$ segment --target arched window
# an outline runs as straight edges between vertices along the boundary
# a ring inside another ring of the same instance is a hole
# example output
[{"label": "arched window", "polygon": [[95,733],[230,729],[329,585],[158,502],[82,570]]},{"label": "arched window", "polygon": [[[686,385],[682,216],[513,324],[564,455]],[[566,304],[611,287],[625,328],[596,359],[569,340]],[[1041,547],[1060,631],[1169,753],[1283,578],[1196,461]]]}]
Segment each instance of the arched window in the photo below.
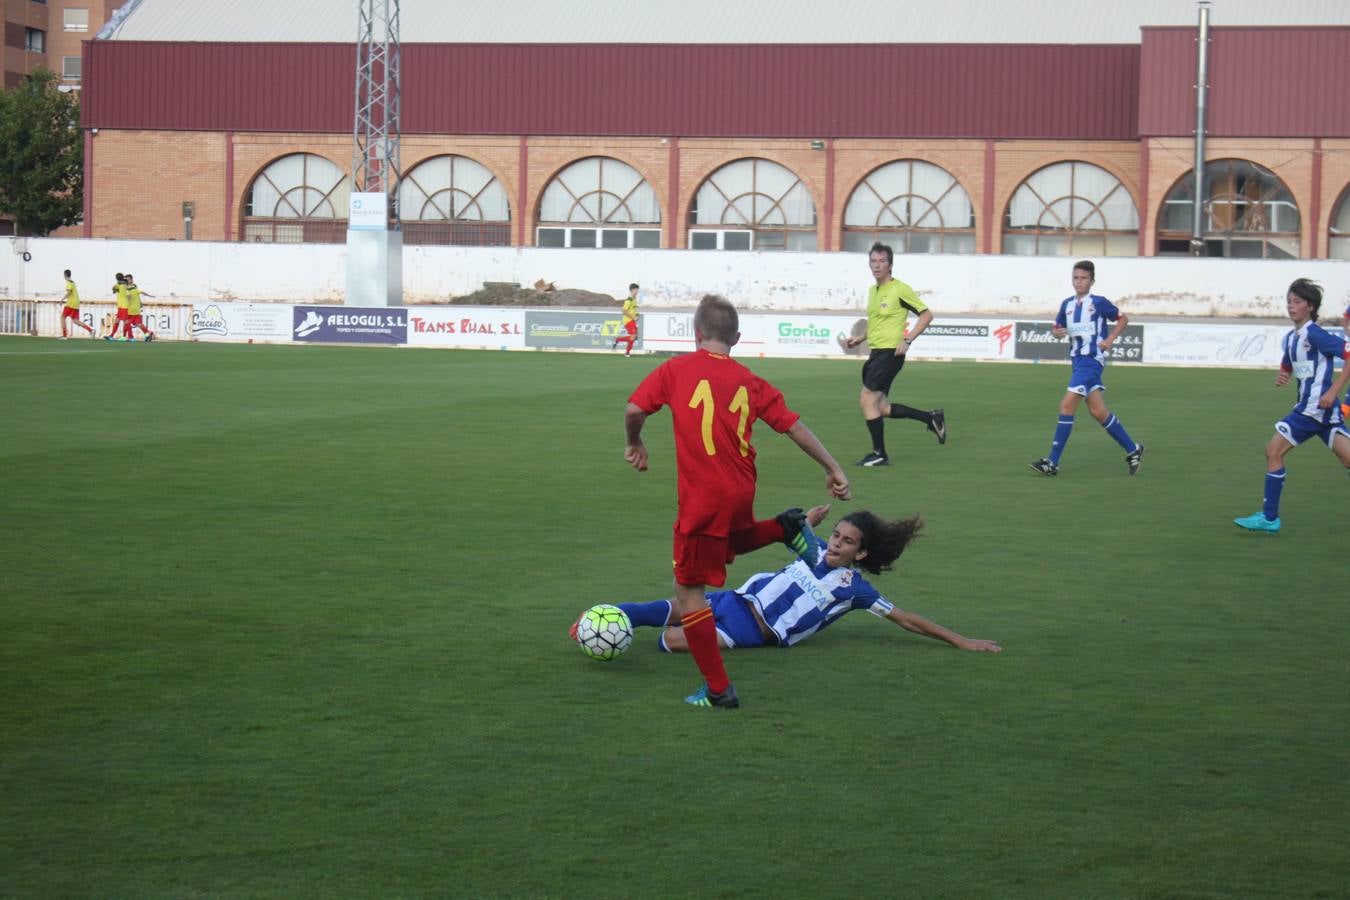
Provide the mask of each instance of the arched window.
[{"label": "arched window", "polygon": [[1329,258],[1350,260],[1350,187],[1346,187],[1336,205],[1331,219],[1327,246]]},{"label": "arched window", "polygon": [[845,210],[842,247],[846,251],[866,252],[876,241],[888,244],[898,253],[974,253],[975,247],[973,207],[965,190],[947,171],[933,164],[916,160],[899,160],[872,171],[853,191]]},{"label": "arched window", "polygon": [[[1249,161],[1237,159],[1222,159],[1205,163],[1202,230],[1206,256],[1245,258],[1298,258],[1300,251],[1300,214],[1290,191],[1274,173]],[[1189,255],[1194,217],[1194,173],[1193,169],[1180,179],[1167,195],[1158,221],[1158,255]]]},{"label": "arched window", "polygon": [[546,186],[541,199],[536,244],[543,247],[625,248],[630,247],[656,248],[660,246],[660,210],[655,191],[631,165],[609,157],[591,157],[574,162],[563,170]]},{"label": "arched window", "polygon": [[403,177],[398,190],[399,212],[405,244],[470,245],[506,245],[510,243],[510,214],[507,193],[495,176],[481,164],[466,157],[452,154],[433,157],[420,163]]},{"label": "arched window", "polygon": [[309,153],[296,153],[276,159],[259,174],[247,192],[243,210],[242,240],[250,242],[333,243],[345,241],[350,189],[350,182],[345,172],[325,158]]},{"label": "arched window", "polygon": [[1014,192],[1007,209],[1003,239],[1003,253],[1022,255],[1121,256],[1138,254],[1138,217],[1134,202],[1125,186],[1110,172],[1088,162],[1072,161],[1052,164],[1033,173]]},{"label": "arched window", "polygon": [[747,158],[728,163],[712,173],[697,191],[690,215],[689,246],[694,249],[750,249],[812,251],[817,248],[815,207],[809,192],[796,174],[779,164],[765,159]]}]

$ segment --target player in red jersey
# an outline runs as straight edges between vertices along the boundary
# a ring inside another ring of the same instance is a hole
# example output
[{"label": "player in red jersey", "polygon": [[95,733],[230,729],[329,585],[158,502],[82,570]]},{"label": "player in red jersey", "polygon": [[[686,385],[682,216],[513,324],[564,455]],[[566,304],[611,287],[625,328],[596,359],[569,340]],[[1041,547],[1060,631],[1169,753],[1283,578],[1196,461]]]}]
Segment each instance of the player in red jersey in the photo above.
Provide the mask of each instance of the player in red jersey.
[{"label": "player in red jersey", "polygon": [[788,408],[781,392],[728,356],[740,338],[736,308],[722,296],[708,295],[700,302],[694,317],[696,352],[669,360],[646,377],[632,394],[625,410],[626,459],[638,472],[648,469],[648,451],[640,435],[646,418],[666,405],[671,408],[677,462],[678,514],[674,529],[675,598],[689,649],[706,682],[702,688],[685,700],[693,705],[736,708],[740,701],[726,673],[704,588],[725,585],[726,567],[736,556],[785,538],[785,523],[774,519],[755,521],[753,511],[757,474],[750,430],[758,419],[787,436],[827,471],[826,486],[831,497],[849,499],[849,482],[840,466],[795,412]]}]

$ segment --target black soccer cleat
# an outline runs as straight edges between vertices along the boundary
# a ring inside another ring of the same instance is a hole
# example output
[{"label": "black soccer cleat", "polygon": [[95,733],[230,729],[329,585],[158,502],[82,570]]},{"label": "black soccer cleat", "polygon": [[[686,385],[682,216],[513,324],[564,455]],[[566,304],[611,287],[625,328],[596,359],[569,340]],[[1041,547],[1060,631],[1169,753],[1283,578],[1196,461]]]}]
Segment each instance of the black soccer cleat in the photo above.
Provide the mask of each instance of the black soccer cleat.
[{"label": "black soccer cleat", "polygon": [[1132,476],[1136,475],[1139,469],[1145,448],[1142,444],[1137,444],[1135,449],[1126,456],[1126,461],[1128,468],[1128,474]]},{"label": "black soccer cleat", "polygon": [[1048,458],[1042,458],[1030,463],[1030,468],[1046,476],[1056,476],[1058,472],[1058,465]]},{"label": "black soccer cleat", "polygon": [[889,465],[889,459],[888,455],[880,453],[874,450],[858,461],[857,464],[866,467],[872,467],[885,466]]},{"label": "black soccer cleat", "polygon": [[705,683],[693,694],[684,699],[687,704],[704,707],[728,709],[734,709],[739,707],[739,700],[734,685],[729,685],[727,691],[721,694],[711,692]]},{"label": "black soccer cleat", "polygon": [[782,526],[784,533],[783,542],[790,544],[799,535],[806,524],[807,518],[803,509],[794,507],[786,510],[775,517],[776,521]]},{"label": "black soccer cleat", "polygon": [[947,432],[944,409],[939,408],[931,411],[931,421],[928,426],[928,430],[932,431],[936,436],[940,445],[945,445],[947,438]]}]

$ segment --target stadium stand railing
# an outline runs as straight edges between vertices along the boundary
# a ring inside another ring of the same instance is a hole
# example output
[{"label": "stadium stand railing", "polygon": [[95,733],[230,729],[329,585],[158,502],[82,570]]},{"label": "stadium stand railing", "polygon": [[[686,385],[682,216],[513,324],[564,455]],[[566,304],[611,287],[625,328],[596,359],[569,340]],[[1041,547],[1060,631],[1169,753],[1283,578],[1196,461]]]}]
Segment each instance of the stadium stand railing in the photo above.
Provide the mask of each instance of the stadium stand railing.
[{"label": "stadium stand railing", "polygon": [[[61,334],[61,314],[65,304],[63,300],[0,300],[0,334],[24,334],[41,337],[55,337]],[[187,303],[147,302],[143,305],[142,314],[145,322],[158,338],[166,340],[193,340],[191,328],[194,305]],[[112,301],[85,301],[80,304],[80,319],[95,329],[98,336],[108,334],[111,328],[111,317],[115,316],[116,306]],[[84,332],[74,328],[71,335],[84,337]]]},{"label": "stadium stand railing", "polygon": [[[25,334],[34,335],[38,334],[38,301],[26,300],[0,300],[0,334]],[[56,334],[59,334],[59,322],[57,322]],[[59,316],[61,307],[57,306],[57,315]]]}]

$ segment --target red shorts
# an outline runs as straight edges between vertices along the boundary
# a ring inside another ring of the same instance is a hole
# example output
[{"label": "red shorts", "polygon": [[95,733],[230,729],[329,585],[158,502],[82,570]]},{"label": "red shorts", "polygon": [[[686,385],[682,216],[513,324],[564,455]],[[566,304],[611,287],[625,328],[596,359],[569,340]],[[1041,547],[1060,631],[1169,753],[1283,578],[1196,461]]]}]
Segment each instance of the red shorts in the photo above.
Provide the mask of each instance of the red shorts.
[{"label": "red shorts", "polygon": [[136,315],[129,315],[126,317],[129,324],[135,326],[142,326],[142,316],[138,314]]},{"label": "red shorts", "polygon": [[726,579],[726,566],[736,558],[730,538],[698,534],[685,534],[675,531],[673,563],[675,580],[680,585],[691,585],[699,584],[717,587],[724,586]]},{"label": "red shorts", "polygon": [[636,336],[637,332],[637,324],[635,320],[628,320],[623,323],[623,328],[625,332],[631,336]]},{"label": "red shorts", "polygon": [[118,321],[128,320],[128,313],[126,308],[118,308],[116,313],[116,317]]},{"label": "red shorts", "polygon": [[64,306],[62,313],[62,318],[79,319],[79,315],[78,308],[69,306]]}]

